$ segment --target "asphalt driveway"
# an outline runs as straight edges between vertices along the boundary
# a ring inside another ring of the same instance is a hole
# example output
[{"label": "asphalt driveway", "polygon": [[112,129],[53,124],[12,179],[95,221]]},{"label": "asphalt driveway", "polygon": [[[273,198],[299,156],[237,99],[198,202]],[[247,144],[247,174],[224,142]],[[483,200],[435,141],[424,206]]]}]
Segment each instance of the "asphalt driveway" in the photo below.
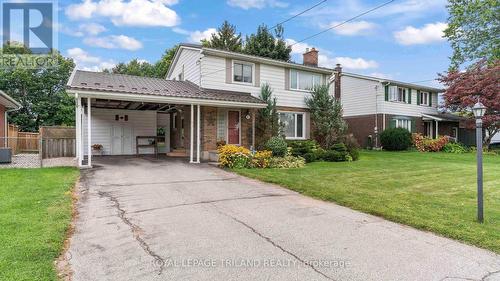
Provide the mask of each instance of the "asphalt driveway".
[{"label": "asphalt driveway", "polygon": [[490,252],[345,208],[337,205],[312,199],[286,189],[244,178],[206,164],[191,165],[182,160],[156,160],[131,157],[106,157],[97,161],[98,167],[82,172],[76,227],[67,256],[73,272],[73,280],[353,280],[500,280],[500,257]]}]

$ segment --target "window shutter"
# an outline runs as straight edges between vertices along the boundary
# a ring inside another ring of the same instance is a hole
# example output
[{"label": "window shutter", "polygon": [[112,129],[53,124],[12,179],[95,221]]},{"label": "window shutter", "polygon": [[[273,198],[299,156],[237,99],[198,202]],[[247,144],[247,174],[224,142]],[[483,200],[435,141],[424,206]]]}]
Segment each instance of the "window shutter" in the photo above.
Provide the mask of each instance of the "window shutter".
[{"label": "window shutter", "polygon": [[432,99],[433,93],[429,92],[429,98],[428,96],[429,102],[429,106],[432,106]]},{"label": "window shutter", "polygon": [[390,121],[389,128],[396,128],[396,119],[391,119]]},{"label": "window shutter", "polygon": [[285,90],[290,90],[290,70],[289,68],[285,68],[284,80],[285,82]]},{"label": "window shutter", "polygon": [[420,90],[417,90],[417,105],[420,105],[421,103]]},{"label": "window shutter", "polygon": [[226,67],[226,71],[225,82],[228,83],[232,83],[233,76],[232,61],[231,59],[227,58],[225,59]]},{"label": "window shutter", "polygon": [[408,88],[408,103],[411,104],[412,102],[412,89],[410,88]]},{"label": "window shutter", "polygon": [[416,119],[413,118],[410,122],[411,122],[411,133],[415,133],[416,131]]},{"label": "window shutter", "polygon": [[389,85],[386,85],[385,88],[385,101],[388,101],[389,99]]},{"label": "window shutter", "polygon": [[407,95],[408,95],[407,91],[408,93],[407,88],[403,96],[403,102],[405,102],[406,104],[407,100]]}]

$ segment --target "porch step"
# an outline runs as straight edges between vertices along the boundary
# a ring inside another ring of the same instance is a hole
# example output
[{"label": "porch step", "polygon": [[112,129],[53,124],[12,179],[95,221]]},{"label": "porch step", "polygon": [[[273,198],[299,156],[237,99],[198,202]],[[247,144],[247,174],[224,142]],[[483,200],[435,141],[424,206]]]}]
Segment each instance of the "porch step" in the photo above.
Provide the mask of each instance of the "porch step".
[{"label": "porch step", "polygon": [[165,155],[169,156],[167,157],[187,157],[188,155],[188,153],[186,149],[175,149]]}]

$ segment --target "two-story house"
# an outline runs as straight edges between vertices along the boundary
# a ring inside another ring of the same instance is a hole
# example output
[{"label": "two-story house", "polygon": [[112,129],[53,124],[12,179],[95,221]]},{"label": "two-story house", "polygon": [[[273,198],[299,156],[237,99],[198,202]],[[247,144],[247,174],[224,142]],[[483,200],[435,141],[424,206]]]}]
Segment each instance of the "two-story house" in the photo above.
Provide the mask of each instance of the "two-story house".
[{"label": "two-story house", "polygon": [[344,112],[344,117],[351,131],[362,146],[379,146],[378,140],[376,136],[387,128],[400,127],[408,129],[411,133],[419,133],[434,138],[439,135],[446,135],[469,144],[471,135],[465,128],[465,119],[452,114],[439,112],[439,100],[438,95],[444,90],[436,88],[387,79],[383,79],[350,73],[342,72],[342,68],[336,67],[335,78],[336,83],[335,96],[341,100]]},{"label": "two-story house", "polygon": [[311,123],[305,100],[310,94],[310,89],[321,84],[329,85],[330,93],[342,101],[345,119],[348,123],[350,130],[362,145],[378,145],[376,134],[390,127],[403,127],[413,132],[421,132],[430,136],[445,134],[456,136],[459,124],[452,116],[437,113],[439,89],[343,72],[340,66],[334,69],[318,67],[318,51],[313,48],[304,52],[302,64],[287,62],[232,52],[207,48],[194,44],[180,44],[165,79],[151,78],[74,70],[68,83],[68,90],[76,97],[77,156],[81,165],[85,156],[89,156],[86,164],[91,165],[92,145],[99,144],[104,148],[98,153],[106,155],[165,153],[172,155],[189,156],[191,163],[214,157],[218,142],[245,146],[250,148],[255,146],[255,116],[258,109],[267,106],[259,97],[262,84],[269,84],[277,101],[280,120],[284,125],[284,134],[287,139],[310,139]]}]

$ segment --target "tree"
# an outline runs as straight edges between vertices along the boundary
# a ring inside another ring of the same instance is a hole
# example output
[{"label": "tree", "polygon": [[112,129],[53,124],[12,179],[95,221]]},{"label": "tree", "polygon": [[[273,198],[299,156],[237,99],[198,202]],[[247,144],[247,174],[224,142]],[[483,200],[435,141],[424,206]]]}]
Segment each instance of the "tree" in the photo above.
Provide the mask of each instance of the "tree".
[{"label": "tree", "polygon": [[448,19],[448,26],[445,30],[445,36],[451,44],[453,50],[453,54],[451,58],[451,68],[456,69],[464,62],[475,61],[485,58],[491,63],[500,60],[500,16],[500,1],[496,0],[449,0],[447,7],[450,15]]},{"label": "tree", "polygon": [[478,100],[488,108],[483,118],[483,126],[488,133],[484,141],[484,146],[489,146],[491,139],[496,133],[500,132],[500,61],[498,60],[494,63],[488,63],[485,58],[463,72],[452,70],[444,75],[440,74],[440,82],[447,86],[446,91],[443,96],[445,102],[445,106],[454,111],[461,112],[472,117],[471,109]]},{"label": "tree", "polygon": [[344,139],[347,129],[347,125],[342,117],[342,107],[340,101],[336,100],[333,96],[329,94],[328,87],[327,85],[322,85],[314,88],[311,94],[311,97],[307,97],[305,101],[310,111],[312,127],[312,134],[314,138],[322,148],[329,149],[334,144]]},{"label": "tree", "polygon": [[257,30],[257,34],[251,34],[250,36],[246,36],[246,41],[244,47],[243,52],[247,54],[279,60],[286,61],[290,61],[291,57],[290,55],[292,50],[290,46],[288,46],[284,40],[283,33],[284,35],[284,28],[279,24],[274,31],[275,35],[271,33],[266,25],[260,25]]},{"label": "tree", "polygon": [[[57,67],[43,67],[35,69],[22,68],[18,67],[10,69],[0,69],[0,89],[5,92],[19,102],[23,106],[20,110],[9,113],[9,120],[13,123],[19,126],[22,131],[37,131],[39,126],[52,125],[73,125],[75,116],[74,113],[74,99],[67,95],[65,88],[69,77],[75,65],[73,61],[62,56],[56,50],[54,54],[57,58],[59,63]],[[15,47],[15,49],[6,45],[1,51],[4,53],[27,54],[32,52],[26,47]]]},{"label": "tree", "polygon": [[209,40],[204,39],[201,41],[203,46],[206,47],[229,51],[237,52],[241,52],[242,48],[242,44],[241,33],[236,34],[236,28],[233,24],[232,26],[227,20],[222,23],[222,25],[217,29],[217,33],[212,34]]},{"label": "tree", "polygon": [[256,122],[255,126],[256,132],[256,144],[257,148],[263,148],[267,141],[272,137],[279,135],[281,126],[279,120],[279,116],[277,110],[277,102],[275,97],[272,97],[272,89],[268,83],[262,85],[260,94],[260,98],[267,103],[267,107],[258,110],[256,117]]},{"label": "tree", "polygon": [[160,78],[165,78],[174,56],[178,48],[177,44],[176,46],[166,50],[162,56],[160,60],[153,64],[145,61],[141,61],[134,59],[127,63],[120,63],[111,69],[106,69],[102,71],[116,74],[123,74],[139,76],[147,77]]}]

